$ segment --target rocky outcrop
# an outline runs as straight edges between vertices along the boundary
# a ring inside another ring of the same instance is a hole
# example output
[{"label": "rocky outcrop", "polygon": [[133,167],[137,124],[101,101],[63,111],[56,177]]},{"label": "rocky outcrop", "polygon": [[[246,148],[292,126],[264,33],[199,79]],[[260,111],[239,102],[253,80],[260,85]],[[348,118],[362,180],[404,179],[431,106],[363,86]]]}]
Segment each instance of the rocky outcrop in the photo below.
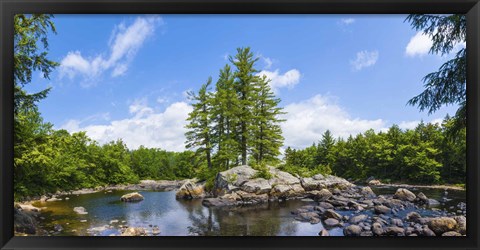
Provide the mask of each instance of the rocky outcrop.
[{"label": "rocky outcrop", "polygon": [[176,193],[176,198],[179,199],[196,199],[205,197],[204,183],[196,183],[195,180],[189,180],[184,183],[179,189]]},{"label": "rocky outcrop", "polygon": [[33,235],[37,233],[36,224],[36,222],[32,214],[28,212],[22,210],[21,206],[16,206],[14,209],[14,227],[15,233],[20,233],[29,234]]},{"label": "rocky outcrop", "polygon": [[126,202],[135,202],[142,201],[144,198],[141,194],[137,192],[133,192],[133,193],[126,194],[121,197],[120,200]]},{"label": "rocky outcrop", "polygon": [[329,175],[325,176],[319,174],[309,178],[299,178],[292,175],[291,174],[269,166],[268,169],[272,177],[271,179],[257,178],[255,177],[258,171],[246,165],[243,165],[218,173],[215,179],[213,191],[215,197],[209,198],[205,198],[202,203],[206,206],[228,206],[252,204],[257,204],[266,202],[269,200],[280,200],[298,198],[311,198],[317,201],[324,201],[330,199],[333,195],[329,189],[343,190],[349,188],[354,187],[354,185],[342,178]]}]

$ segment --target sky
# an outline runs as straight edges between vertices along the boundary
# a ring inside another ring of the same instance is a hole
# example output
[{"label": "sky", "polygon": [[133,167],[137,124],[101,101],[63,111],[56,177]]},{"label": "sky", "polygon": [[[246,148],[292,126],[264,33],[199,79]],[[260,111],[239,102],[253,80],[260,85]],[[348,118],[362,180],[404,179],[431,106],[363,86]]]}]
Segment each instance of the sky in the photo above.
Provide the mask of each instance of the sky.
[{"label": "sky", "polygon": [[[380,132],[397,123],[402,129],[413,129],[420,121],[439,122],[447,114],[454,115],[457,106],[447,106],[431,115],[407,104],[409,99],[421,93],[424,89],[422,79],[427,74],[436,70],[454,54],[444,56],[428,54],[432,42],[429,37],[413,29],[403,15],[56,15],[53,20],[58,34],[49,34],[49,58],[60,63],[48,79],[43,79],[40,73],[34,75],[33,82],[26,87],[30,93],[50,87],[52,92],[38,104],[44,120],[53,124],[55,129],[65,129],[71,132],[86,131],[89,136],[101,143],[121,138],[132,150],[141,145],[175,151],[185,151],[185,120],[192,109],[186,93],[191,90],[196,91],[210,76],[216,81],[220,70],[236,52],[236,48],[248,46],[259,59],[255,67],[271,80],[270,84],[286,113],[282,126],[285,147],[303,148],[321,139],[321,135],[328,129],[337,137],[345,137],[373,129]],[[457,49],[466,44],[458,44]]]}]

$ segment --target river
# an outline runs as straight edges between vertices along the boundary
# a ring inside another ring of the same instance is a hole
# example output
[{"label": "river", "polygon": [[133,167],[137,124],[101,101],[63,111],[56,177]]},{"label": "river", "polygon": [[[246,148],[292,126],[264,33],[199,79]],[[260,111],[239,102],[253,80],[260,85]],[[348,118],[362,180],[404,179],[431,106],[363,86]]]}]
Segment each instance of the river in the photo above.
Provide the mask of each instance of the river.
[{"label": "river", "polygon": [[[120,228],[124,225],[131,227],[143,227],[150,233],[155,225],[161,230],[159,236],[184,236],[193,235],[234,236],[316,236],[323,228],[322,223],[312,224],[295,220],[291,212],[299,207],[315,203],[310,200],[290,200],[283,202],[271,202],[266,204],[239,208],[209,208],[202,206],[200,200],[183,201],[175,199],[175,192],[138,191],[146,198],[139,203],[125,203],[118,200],[122,195],[133,191],[113,191],[88,194],[64,196],[62,201],[44,202],[37,202],[32,205],[43,208],[39,220],[40,226],[52,235],[65,236],[70,236],[74,235],[85,236],[95,235],[99,236],[120,235]],[[467,192],[463,191],[450,190],[447,197],[451,200],[442,203],[437,209],[452,212],[457,212],[456,205],[460,202],[465,202]],[[441,200],[444,194],[442,189],[424,189],[411,190],[416,193],[422,191],[430,198]],[[378,194],[393,194],[397,188],[383,188],[372,188]],[[80,206],[85,208],[89,214],[81,215],[74,212],[72,208]],[[339,236],[343,235],[342,227],[329,230],[330,235]],[[440,213],[440,211],[424,210],[417,211],[422,214]],[[338,211],[343,215],[350,215],[352,211]]]}]

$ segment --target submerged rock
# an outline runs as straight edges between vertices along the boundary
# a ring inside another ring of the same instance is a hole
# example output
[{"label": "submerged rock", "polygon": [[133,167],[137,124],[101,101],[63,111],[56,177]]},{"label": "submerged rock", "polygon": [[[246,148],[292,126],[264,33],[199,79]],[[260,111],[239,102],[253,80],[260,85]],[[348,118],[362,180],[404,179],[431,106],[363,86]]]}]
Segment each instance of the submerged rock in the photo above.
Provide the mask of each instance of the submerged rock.
[{"label": "submerged rock", "polygon": [[75,212],[78,214],[82,215],[87,214],[88,214],[88,213],[84,207],[74,207],[73,210]]},{"label": "submerged rock", "polygon": [[126,202],[133,202],[142,201],[144,198],[141,194],[137,192],[133,192],[133,193],[126,194],[121,197],[120,200]]}]

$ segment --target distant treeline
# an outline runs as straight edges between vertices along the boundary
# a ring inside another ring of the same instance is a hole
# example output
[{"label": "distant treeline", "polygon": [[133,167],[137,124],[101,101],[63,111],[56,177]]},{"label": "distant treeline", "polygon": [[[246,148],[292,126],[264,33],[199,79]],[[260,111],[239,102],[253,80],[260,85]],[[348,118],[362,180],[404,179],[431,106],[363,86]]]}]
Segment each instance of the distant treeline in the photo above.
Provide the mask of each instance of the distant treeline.
[{"label": "distant treeline", "polygon": [[334,139],[330,131],[326,131],[319,142],[302,150],[287,148],[285,152],[285,163],[280,167],[289,172],[304,176],[309,176],[317,173],[332,174],[354,180],[364,180],[372,176],[387,182],[423,184],[438,184],[442,183],[455,184],[464,184],[466,179],[466,131],[464,127],[460,132],[456,131],[454,119],[446,117],[441,125],[421,122],[415,129],[402,130],[396,125],[392,126],[388,131],[376,133],[372,129],[355,136],[350,136],[346,139]]}]

